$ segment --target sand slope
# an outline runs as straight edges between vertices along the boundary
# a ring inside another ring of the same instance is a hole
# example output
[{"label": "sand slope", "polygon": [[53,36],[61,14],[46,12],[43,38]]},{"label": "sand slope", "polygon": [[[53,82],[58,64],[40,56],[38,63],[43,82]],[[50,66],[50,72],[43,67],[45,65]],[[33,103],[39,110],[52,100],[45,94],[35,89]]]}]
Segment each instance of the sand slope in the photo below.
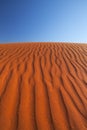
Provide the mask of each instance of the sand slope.
[{"label": "sand slope", "polygon": [[0,130],[87,130],[87,45],[83,44],[79,44],[49,43],[27,43],[25,44],[6,44],[0,45]]}]

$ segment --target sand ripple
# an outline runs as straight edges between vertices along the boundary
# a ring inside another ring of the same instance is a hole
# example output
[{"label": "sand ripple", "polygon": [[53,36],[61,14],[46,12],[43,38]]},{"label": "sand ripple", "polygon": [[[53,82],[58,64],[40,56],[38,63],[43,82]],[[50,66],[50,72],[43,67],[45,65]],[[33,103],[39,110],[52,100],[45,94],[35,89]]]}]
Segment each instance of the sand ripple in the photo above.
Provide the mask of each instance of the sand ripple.
[{"label": "sand ripple", "polygon": [[0,130],[87,130],[87,45],[83,44],[79,44],[49,43],[27,43],[25,44],[1,44],[0,47]]}]

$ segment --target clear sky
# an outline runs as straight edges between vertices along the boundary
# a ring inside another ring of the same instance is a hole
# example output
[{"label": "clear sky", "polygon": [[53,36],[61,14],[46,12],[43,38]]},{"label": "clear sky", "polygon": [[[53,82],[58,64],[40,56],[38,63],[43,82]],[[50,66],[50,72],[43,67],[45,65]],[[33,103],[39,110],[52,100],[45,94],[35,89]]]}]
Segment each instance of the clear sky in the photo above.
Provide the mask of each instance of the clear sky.
[{"label": "clear sky", "polygon": [[87,0],[0,0],[0,43],[7,42],[21,42],[41,41],[45,42],[44,41],[68,42],[87,42]]}]

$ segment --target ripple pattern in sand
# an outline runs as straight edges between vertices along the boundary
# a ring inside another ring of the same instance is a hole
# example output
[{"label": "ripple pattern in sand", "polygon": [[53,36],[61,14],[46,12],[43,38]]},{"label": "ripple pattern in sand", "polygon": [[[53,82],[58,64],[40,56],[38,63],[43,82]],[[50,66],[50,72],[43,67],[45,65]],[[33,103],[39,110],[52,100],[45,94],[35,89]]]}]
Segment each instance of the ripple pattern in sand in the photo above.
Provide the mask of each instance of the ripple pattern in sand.
[{"label": "ripple pattern in sand", "polygon": [[1,44],[0,47],[0,130],[87,130],[87,45],[83,44],[78,44],[50,43],[27,43],[25,44]]}]

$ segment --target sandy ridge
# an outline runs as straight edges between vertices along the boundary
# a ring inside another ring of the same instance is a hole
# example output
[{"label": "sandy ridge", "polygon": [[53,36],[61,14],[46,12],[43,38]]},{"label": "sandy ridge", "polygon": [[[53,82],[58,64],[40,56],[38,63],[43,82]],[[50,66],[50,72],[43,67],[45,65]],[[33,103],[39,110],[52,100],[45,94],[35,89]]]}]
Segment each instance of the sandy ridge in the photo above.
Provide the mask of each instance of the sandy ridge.
[{"label": "sandy ridge", "polygon": [[30,44],[0,44],[0,130],[87,130],[87,45],[81,44],[47,43],[34,43]]}]

